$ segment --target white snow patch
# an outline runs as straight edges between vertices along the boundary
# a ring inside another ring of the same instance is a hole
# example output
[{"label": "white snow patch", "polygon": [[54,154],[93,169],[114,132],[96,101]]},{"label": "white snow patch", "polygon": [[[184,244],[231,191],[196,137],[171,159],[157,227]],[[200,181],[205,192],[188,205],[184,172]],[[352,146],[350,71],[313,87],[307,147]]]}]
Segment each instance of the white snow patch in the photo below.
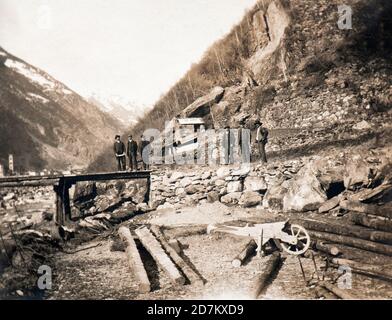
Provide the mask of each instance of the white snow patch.
[{"label": "white snow patch", "polygon": [[6,56],[8,55],[4,52],[0,52],[0,56]]},{"label": "white snow patch", "polygon": [[[38,100],[44,103],[48,103],[49,101],[49,100],[39,95],[32,93],[28,93],[29,96],[36,100]],[[30,99],[27,100],[31,101]]]},{"label": "white snow patch", "polygon": [[49,80],[43,76],[38,73],[37,71],[30,67],[20,62],[15,61],[10,59],[7,59],[5,63],[6,66],[16,71],[32,81],[44,87],[55,88],[55,83]]}]

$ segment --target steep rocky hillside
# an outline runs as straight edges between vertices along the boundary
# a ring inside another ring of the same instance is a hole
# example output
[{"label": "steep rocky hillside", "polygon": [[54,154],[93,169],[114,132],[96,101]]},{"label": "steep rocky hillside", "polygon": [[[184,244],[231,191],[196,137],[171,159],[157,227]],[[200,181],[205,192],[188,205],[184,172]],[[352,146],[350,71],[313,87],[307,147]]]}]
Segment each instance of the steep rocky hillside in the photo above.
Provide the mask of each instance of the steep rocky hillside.
[{"label": "steep rocky hillside", "polygon": [[[164,122],[181,113],[186,116],[203,116],[215,129],[228,125],[236,128],[241,121],[245,121],[245,126],[253,130],[255,119],[260,116],[271,130],[271,139],[267,151],[272,157],[304,155],[319,152],[331,147],[343,148],[349,145],[355,145],[370,141],[380,144],[390,143],[392,94],[392,74],[390,57],[392,50],[392,27],[391,23],[392,5],[389,0],[349,0],[344,2],[353,9],[352,29],[343,30],[338,27],[340,0],[305,1],[301,0],[264,0],[259,2],[245,16],[239,25],[235,26],[224,39],[217,41],[205,54],[202,60],[191,68],[187,74],[178,82],[132,130],[138,135],[148,128],[163,128]],[[224,94],[208,104],[192,104],[196,99],[223,89]],[[95,163],[94,168],[107,166],[111,160],[103,154]]]},{"label": "steep rocky hillside", "polygon": [[116,132],[124,129],[120,123],[109,115],[103,112],[58,81],[53,78],[46,73],[14,56],[0,48],[0,161],[7,169],[8,154],[14,154],[15,169],[20,172],[28,170],[38,170],[43,168],[54,169],[85,168],[99,153],[105,144],[110,143]]}]

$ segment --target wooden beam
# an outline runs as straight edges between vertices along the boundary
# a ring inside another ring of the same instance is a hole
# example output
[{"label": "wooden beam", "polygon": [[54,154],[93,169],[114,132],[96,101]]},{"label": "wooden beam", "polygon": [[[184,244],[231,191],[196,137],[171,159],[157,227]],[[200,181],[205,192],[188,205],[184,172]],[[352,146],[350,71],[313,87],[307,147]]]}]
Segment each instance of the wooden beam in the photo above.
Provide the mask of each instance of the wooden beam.
[{"label": "wooden beam", "polygon": [[337,298],[337,296],[336,296],[328,290],[321,286],[316,286],[314,289],[317,297],[319,298],[323,297],[328,300],[336,300]]},{"label": "wooden beam", "polygon": [[176,251],[167,241],[163,234],[158,226],[155,225],[151,227],[151,230],[160,243],[164,249],[169,255],[176,265],[177,265],[192,284],[199,284],[203,285],[204,282],[200,275],[195,272],[184,260]]},{"label": "wooden beam", "polygon": [[281,257],[279,252],[274,252],[270,257],[266,263],[264,271],[259,275],[256,276],[254,283],[251,289],[251,296],[253,299],[257,299],[257,298],[264,290],[279,266],[281,261]]},{"label": "wooden beam", "polygon": [[341,289],[336,286],[324,281],[320,283],[322,287],[323,287],[331,292],[338,297],[345,300],[355,300],[356,298],[345,290]]},{"label": "wooden beam", "polygon": [[143,293],[151,292],[151,286],[148,277],[136,245],[132,236],[130,232],[129,228],[124,227],[120,227],[118,232],[120,237],[126,244],[126,253],[129,265],[138,283],[138,290]]},{"label": "wooden beam", "polygon": [[332,233],[345,236],[354,237],[365,240],[373,241],[388,244],[392,244],[392,233],[374,230],[373,230],[359,226],[346,225],[328,222],[319,220],[307,219],[299,219],[301,225],[307,229],[312,230],[324,232]]},{"label": "wooden beam", "polygon": [[60,185],[56,185],[53,187],[55,194],[55,213],[53,218],[55,223],[59,226],[64,225],[65,220],[64,213],[64,209],[62,192],[62,188]]},{"label": "wooden beam", "polygon": [[333,256],[337,256],[342,253],[340,252],[339,248],[338,248],[332,244],[328,244],[321,241],[316,241],[315,244],[315,248],[320,251],[331,255]]},{"label": "wooden beam", "polygon": [[370,201],[377,197],[381,196],[386,192],[388,192],[391,188],[392,190],[392,184],[390,183],[384,183],[373,189],[364,189],[357,193],[353,195],[352,195],[351,199],[353,200],[362,201],[360,202]]},{"label": "wooden beam", "polygon": [[151,171],[134,171],[130,172],[118,172],[98,173],[75,175],[67,175],[33,176],[16,176],[6,177],[0,178],[0,187],[21,187],[38,186],[42,186],[55,185],[61,178],[66,184],[72,185],[78,182],[89,181],[123,180],[132,179],[148,179],[151,175]]},{"label": "wooden beam", "polygon": [[239,254],[232,260],[232,263],[233,267],[237,268],[241,266],[252,254],[256,253],[257,245],[257,244],[252,238],[243,248]]},{"label": "wooden beam", "polygon": [[123,172],[119,172],[97,173],[79,175],[64,176],[65,181],[74,184],[77,182],[92,181],[97,181],[116,180],[139,179],[148,179],[151,175],[151,171],[125,171]]},{"label": "wooden beam", "polygon": [[356,238],[323,232],[308,230],[309,235],[312,237],[334,243],[338,243],[372,252],[380,253],[385,255],[392,256],[392,246],[365,240]]},{"label": "wooden beam", "polygon": [[185,283],[185,279],[180,273],[172,261],[168,256],[163,249],[161,245],[158,241],[153,235],[146,227],[142,227],[135,230],[135,232],[141,242],[146,249],[151,255],[157,263],[167,274],[173,283],[177,285],[177,284],[184,285]]},{"label": "wooden beam", "polygon": [[387,232],[392,232],[392,220],[388,219],[381,218],[374,216],[373,217],[363,213],[354,212],[350,212],[348,216],[350,220],[354,223],[358,225],[361,225],[370,228]]},{"label": "wooden beam", "polygon": [[183,237],[187,237],[195,235],[202,235],[207,233],[207,225],[191,225],[188,224],[184,225],[166,225],[164,226],[164,230],[171,234],[169,235],[176,238]]},{"label": "wooden beam", "polygon": [[378,278],[383,280],[392,281],[392,265],[378,265],[362,263],[350,260],[345,259],[333,258],[331,263],[341,266],[347,266],[351,268],[353,272],[360,274]]},{"label": "wooden beam", "polygon": [[392,205],[384,205],[380,206],[372,204],[368,204],[362,203],[358,201],[345,200],[340,202],[340,207],[347,210],[352,211],[369,214],[377,216],[380,216],[388,218],[392,218]]}]

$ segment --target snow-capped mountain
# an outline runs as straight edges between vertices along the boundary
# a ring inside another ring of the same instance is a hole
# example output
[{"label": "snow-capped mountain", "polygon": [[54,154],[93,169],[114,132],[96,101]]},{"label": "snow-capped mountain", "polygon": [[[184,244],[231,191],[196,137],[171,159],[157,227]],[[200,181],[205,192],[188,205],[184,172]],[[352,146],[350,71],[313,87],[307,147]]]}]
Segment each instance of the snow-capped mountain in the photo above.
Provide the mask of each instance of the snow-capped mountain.
[{"label": "snow-capped mountain", "polygon": [[132,125],[138,122],[138,118],[143,116],[146,110],[146,106],[141,106],[134,102],[128,100],[120,96],[114,95],[110,96],[106,96],[94,93],[88,99],[89,102],[94,104],[99,107],[102,111],[106,112],[120,121],[127,126]]},{"label": "snow-capped mountain", "polygon": [[19,171],[32,170],[47,168],[51,169],[82,168],[86,167],[104,147],[112,141],[115,135],[125,127],[113,117],[87,101],[62,83],[58,81],[45,72],[10,54],[0,47],[0,163],[6,166],[9,153],[14,155],[15,168]]}]

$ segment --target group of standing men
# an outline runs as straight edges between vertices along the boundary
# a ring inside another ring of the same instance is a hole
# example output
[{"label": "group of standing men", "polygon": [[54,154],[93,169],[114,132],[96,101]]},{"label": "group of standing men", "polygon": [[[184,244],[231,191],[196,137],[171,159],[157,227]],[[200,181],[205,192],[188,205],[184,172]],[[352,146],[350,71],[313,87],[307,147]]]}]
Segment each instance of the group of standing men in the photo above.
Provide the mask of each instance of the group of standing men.
[{"label": "group of standing men", "polygon": [[[142,160],[142,164],[143,170],[149,170],[150,168],[149,162],[151,149],[150,151],[152,141],[147,141],[144,136],[141,136],[141,140],[139,144],[133,139],[132,135],[128,135],[127,148],[121,140],[120,135],[115,136],[114,151],[117,161],[118,171],[126,171],[126,156],[129,160],[129,167],[131,171],[139,170],[137,158],[139,153]],[[231,131],[229,126],[225,127],[224,140],[224,158],[225,164],[230,164],[234,163],[234,145],[237,141],[243,162],[250,162],[251,152],[251,146],[250,131],[245,129],[242,123],[238,131],[238,138],[236,139],[232,133],[236,131]],[[255,124],[256,126],[256,143],[258,147],[260,160],[263,164],[267,162],[266,152],[265,148],[268,141],[269,132],[267,128],[265,128],[260,120],[257,120]],[[174,150],[172,146],[172,151],[174,156]]]},{"label": "group of standing men", "polygon": [[145,139],[144,136],[141,136],[141,140],[139,145],[133,138],[132,135],[128,135],[127,148],[121,140],[120,135],[116,135],[113,149],[116,157],[117,163],[118,171],[126,171],[126,156],[129,160],[129,167],[131,171],[139,170],[137,158],[139,153],[142,160],[142,164],[143,170],[149,170],[149,154],[148,150],[144,151],[146,147],[150,146],[150,142]]}]

